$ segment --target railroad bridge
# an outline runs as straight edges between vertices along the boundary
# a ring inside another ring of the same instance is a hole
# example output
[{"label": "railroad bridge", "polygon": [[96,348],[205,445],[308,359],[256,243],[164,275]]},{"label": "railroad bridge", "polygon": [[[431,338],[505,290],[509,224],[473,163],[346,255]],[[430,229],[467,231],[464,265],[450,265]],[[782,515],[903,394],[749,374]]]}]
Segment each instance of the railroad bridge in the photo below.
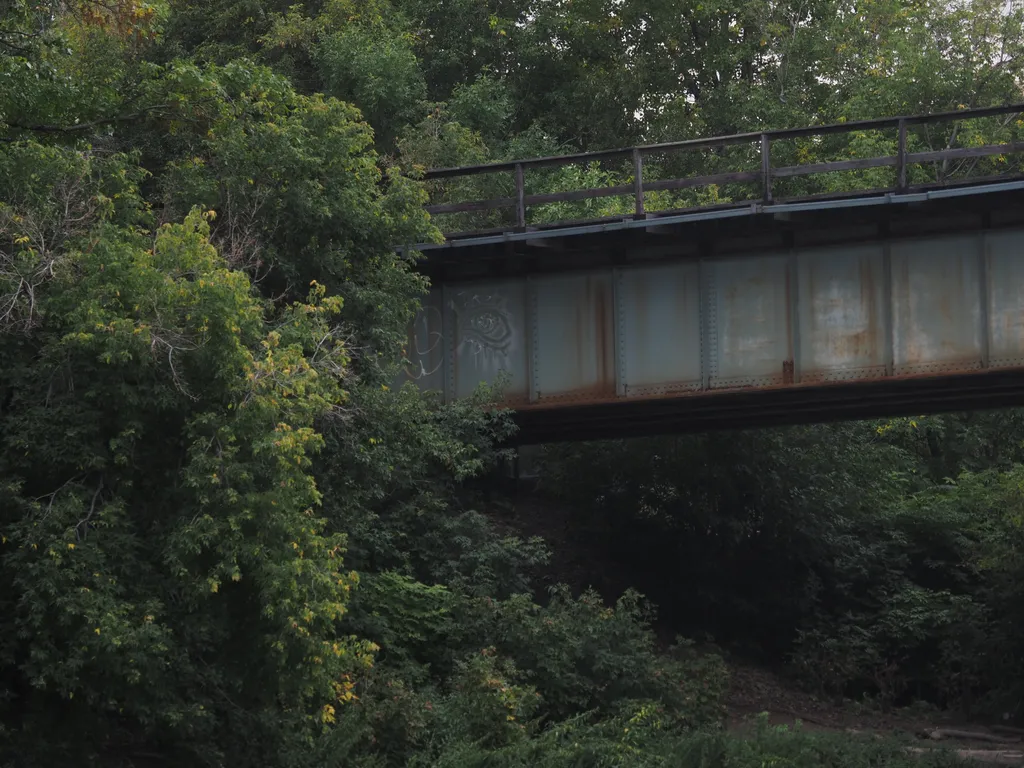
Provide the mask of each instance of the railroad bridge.
[{"label": "railroad bridge", "polygon": [[[447,233],[443,243],[414,245],[433,286],[410,332],[406,376],[450,399],[467,396],[482,382],[504,381],[505,402],[516,410],[523,443],[933,412],[1024,403],[1024,182],[1021,104],[1002,107],[750,134],[427,172],[432,214],[464,229]],[[999,143],[961,142],[956,137],[983,135],[954,125],[983,126]],[[565,179],[596,178],[604,185],[567,189]],[[801,147],[835,159],[801,164]],[[589,174],[559,175],[565,167],[583,168]],[[865,136],[875,151],[857,156]],[[599,200],[614,201],[591,217]]]}]

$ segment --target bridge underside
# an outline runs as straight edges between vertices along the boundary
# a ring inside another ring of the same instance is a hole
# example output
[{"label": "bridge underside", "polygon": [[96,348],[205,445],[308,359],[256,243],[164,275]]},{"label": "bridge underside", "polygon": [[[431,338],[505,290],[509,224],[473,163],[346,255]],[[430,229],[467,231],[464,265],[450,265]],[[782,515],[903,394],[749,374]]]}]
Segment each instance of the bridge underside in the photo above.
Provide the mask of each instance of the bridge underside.
[{"label": "bridge underside", "polygon": [[902,196],[862,196],[803,204],[747,205],[660,219],[600,223],[454,242],[425,253],[424,267],[435,285],[410,334],[408,375],[424,388],[442,391],[448,400],[469,395],[478,384],[506,377],[506,400],[518,413],[522,443],[869,417],[1024,404],[1024,185],[1019,182]]},{"label": "bridge underside", "polygon": [[544,409],[522,409],[515,414],[520,429],[515,442],[528,444],[686,433],[899,416],[916,416],[953,411],[979,410],[1024,405],[1024,370],[1017,370],[850,383],[839,386],[793,386],[769,390],[734,390],[709,397],[678,397]]}]

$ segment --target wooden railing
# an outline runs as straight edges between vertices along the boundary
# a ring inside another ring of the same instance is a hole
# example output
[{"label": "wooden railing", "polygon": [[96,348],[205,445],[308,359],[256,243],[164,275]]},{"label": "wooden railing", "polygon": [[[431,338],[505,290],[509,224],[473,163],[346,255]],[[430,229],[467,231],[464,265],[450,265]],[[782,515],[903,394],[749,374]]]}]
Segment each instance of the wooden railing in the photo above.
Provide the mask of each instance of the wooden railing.
[{"label": "wooden railing", "polygon": [[[746,133],[727,136],[462,167],[431,169],[423,177],[428,181],[469,177],[483,174],[512,173],[514,178],[514,195],[461,202],[438,202],[425,207],[433,215],[501,210],[514,211],[514,221],[502,229],[524,230],[527,226],[527,212],[530,206],[621,196],[633,196],[633,217],[646,218],[645,193],[742,183],[759,185],[760,199],[767,204],[773,202],[774,180],[821,174],[889,167],[895,168],[895,184],[888,191],[907,192],[916,189],[908,184],[908,168],[912,165],[1013,154],[1024,152],[1024,141],[976,146],[955,146],[955,133],[951,133],[944,149],[908,152],[908,129],[915,126],[1024,113],[1024,103],[923,115],[861,120],[822,126]],[[896,153],[892,155],[838,160],[773,167],[771,155],[773,141],[892,129],[896,131]],[[760,169],[724,172],[680,178],[644,181],[644,158],[652,155],[692,150],[717,150],[744,144],[760,149]],[[594,188],[527,194],[526,173],[531,170],[578,164],[614,161],[625,163],[632,163],[632,183]],[[865,194],[879,189],[862,189]]]}]

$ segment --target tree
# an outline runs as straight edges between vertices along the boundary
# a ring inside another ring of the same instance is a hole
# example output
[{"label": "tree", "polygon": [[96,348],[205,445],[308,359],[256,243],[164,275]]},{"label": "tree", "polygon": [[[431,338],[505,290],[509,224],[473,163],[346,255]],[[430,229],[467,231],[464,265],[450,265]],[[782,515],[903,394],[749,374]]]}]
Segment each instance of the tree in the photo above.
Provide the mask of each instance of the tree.
[{"label": "tree", "polygon": [[[117,163],[17,144],[4,155],[4,180],[48,170],[80,193],[79,206],[97,206],[92,224],[56,243],[44,227],[60,215],[60,198],[46,208],[16,205],[11,188],[5,191],[5,271],[1,292],[8,307],[2,340],[4,436],[0,452],[4,601],[3,682],[4,718],[20,758],[41,765],[75,758],[125,764],[155,745],[199,764],[216,764],[222,755],[279,754],[286,746],[311,739],[350,693],[351,679],[369,663],[370,644],[337,637],[334,630],[356,578],[342,568],[343,537],[326,530],[309,464],[322,443],[314,422],[341,412],[346,399],[339,380],[348,358],[330,329],[340,303],[315,285],[308,303],[291,303],[271,324],[244,274],[230,269],[208,240],[209,226],[198,210],[150,235]],[[123,191],[106,200],[94,178],[111,174]],[[263,723],[263,730],[236,730],[249,721]]]},{"label": "tree", "polygon": [[[609,608],[596,593],[533,595],[531,576],[550,556],[542,541],[522,538],[480,511],[469,481],[493,468],[513,427],[493,388],[450,406],[399,382],[410,320],[428,284],[394,247],[440,236],[421,206],[431,195],[507,196],[508,179],[420,185],[420,168],[1012,100],[1020,89],[1020,20],[985,0],[964,7],[928,2],[695,3],[330,1],[300,7],[266,1],[13,3],[0,22],[0,765],[97,764],[303,765],[658,764],[817,759],[830,745],[763,734],[745,742],[689,733],[721,720],[722,663],[685,645],[659,651],[646,604],[631,591]],[[614,540],[622,562],[642,559],[665,623],[737,637],[757,622],[777,639],[764,656],[823,650],[834,690],[899,692],[903,676],[922,676],[945,702],[975,694],[993,679],[1018,678],[1013,514],[1020,451],[1017,416],[1001,420],[949,418],[583,447],[551,455],[549,479],[591,508],[578,518],[600,546]],[[533,174],[529,192],[629,182],[631,168],[599,164]],[[1013,140],[1022,126],[991,119],[943,136],[911,133],[912,148]],[[890,150],[894,137],[863,132],[846,141],[778,148],[804,161]],[[651,163],[650,178],[744,164],[740,153]],[[990,668],[964,663],[982,644],[972,626],[993,630],[1004,658]],[[619,200],[540,211],[546,217],[616,213]],[[901,760],[898,750],[871,746],[862,761]],[[828,177],[803,191],[841,190],[851,179]],[[982,164],[912,173],[985,173]],[[719,201],[744,194],[738,187],[700,193]],[[720,584],[699,582],[701,573],[727,570]],[[683,596],[660,583],[701,583]],[[673,193],[650,203],[668,206],[691,200]]]}]

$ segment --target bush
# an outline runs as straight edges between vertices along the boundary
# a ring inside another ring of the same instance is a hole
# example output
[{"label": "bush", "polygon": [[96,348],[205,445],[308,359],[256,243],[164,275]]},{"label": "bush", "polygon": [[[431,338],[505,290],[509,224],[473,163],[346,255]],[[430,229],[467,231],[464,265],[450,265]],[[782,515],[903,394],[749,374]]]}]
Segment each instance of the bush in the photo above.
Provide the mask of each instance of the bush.
[{"label": "bush", "polygon": [[492,633],[498,647],[514,661],[541,694],[544,715],[557,721],[589,710],[606,715],[615,713],[617,703],[626,700],[651,700],[659,702],[668,718],[681,725],[692,727],[720,722],[724,714],[721,698],[728,680],[724,664],[719,657],[697,655],[682,643],[665,655],[658,653],[650,626],[653,610],[636,592],[628,591],[611,608],[593,591],[574,599],[565,586],[553,587],[547,606],[539,606],[522,594],[494,606]]}]

